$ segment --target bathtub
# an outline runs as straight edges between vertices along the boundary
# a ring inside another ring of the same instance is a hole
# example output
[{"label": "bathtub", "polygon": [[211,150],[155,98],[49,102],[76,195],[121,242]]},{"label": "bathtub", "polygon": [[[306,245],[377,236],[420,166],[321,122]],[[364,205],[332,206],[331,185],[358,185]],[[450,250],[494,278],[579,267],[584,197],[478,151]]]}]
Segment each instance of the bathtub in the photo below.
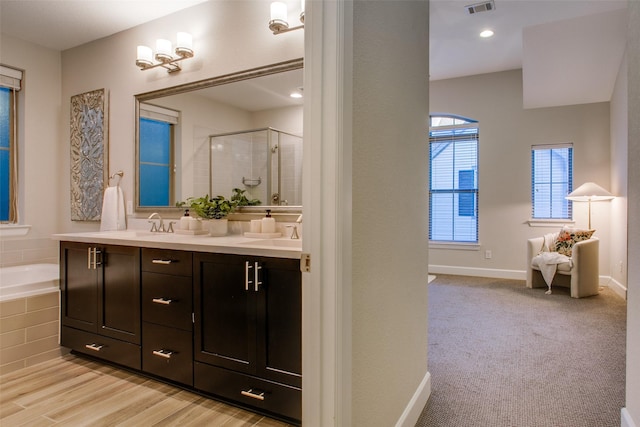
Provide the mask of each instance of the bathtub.
[{"label": "bathtub", "polygon": [[56,264],[32,264],[0,268],[0,302],[54,292],[59,291],[59,266]]}]

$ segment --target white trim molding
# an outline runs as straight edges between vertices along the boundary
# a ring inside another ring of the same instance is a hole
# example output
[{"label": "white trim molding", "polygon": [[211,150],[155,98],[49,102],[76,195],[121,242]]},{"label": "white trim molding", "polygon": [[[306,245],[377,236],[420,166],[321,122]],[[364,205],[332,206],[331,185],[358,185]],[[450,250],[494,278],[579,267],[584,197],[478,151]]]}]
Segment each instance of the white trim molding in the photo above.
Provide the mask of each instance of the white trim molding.
[{"label": "white trim molding", "polygon": [[630,413],[629,412],[626,407],[625,407],[621,409],[621,427],[636,427],[637,425],[632,418]]},{"label": "white trim molding", "polygon": [[505,279],[526,280],[526,272],[521,270],[494,269],[443,265],[435,265],[429,264],[429,274],[447,274],[465,276],[488,277]]},{"label": "white trim molding", "polygon": [[600,276],[600,283],[607,283],[603,286],[608,286],[611,290],[625,300],[627,300],[627,287],[613,278],[611,277],[604,277]]},{"label": "white trim molding", "polygon": [[394,427],[414,427],[416,424],[422,412],[426,405],[431,393],[431,374],[427,371],[404,411]]},{"label": "white trim molding", "polygon": [[7,237],[22,236],[26,235],[29,231],[32,225],[7,224],[0,224],[0,237]]}]

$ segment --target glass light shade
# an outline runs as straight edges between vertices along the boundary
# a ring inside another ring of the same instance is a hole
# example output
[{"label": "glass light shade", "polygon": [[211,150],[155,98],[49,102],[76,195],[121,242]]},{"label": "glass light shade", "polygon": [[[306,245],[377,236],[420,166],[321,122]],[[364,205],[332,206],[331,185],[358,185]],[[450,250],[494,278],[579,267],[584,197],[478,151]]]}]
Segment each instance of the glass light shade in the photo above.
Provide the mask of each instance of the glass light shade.
[{"label": "glass light shade", "polygon": [[153,55],[152,50],[149,46],[138,45],[137,48],[137,55],[136,64],[141,67],[152,65],[153,59]]},{"label": "glass light shade", "polygon": [[190,33],[182,32],[177,32],[177,44],[175,50],[176,54],[182,57],[193,57],[193,49],[192,45],[193,45],[192,37]]},{"label": "glass light shade", "polygon": [[287,5],[282,2],[273,2],[270,7],[271,13],[271,21],[282,21],[287,22]]},{"label": "glass light shade", "polygon": [[160,61],[165,62],[172,59],[171,54],[172,56],[172,46],[171,41],[164,39],[156,39],[156,59]]},{"label": "glass light shade", "polygon": [[190,33],[182,32],[178,32],[177,35],[177,48],[182,48],[191,49],[193,48],[193,44],[192,37]]},{"label": "glass light shade", "polygon": [[304,23],[305,13],[305,0],[301,0],[301,11],[300,16],[299,18],[302,23]]}]

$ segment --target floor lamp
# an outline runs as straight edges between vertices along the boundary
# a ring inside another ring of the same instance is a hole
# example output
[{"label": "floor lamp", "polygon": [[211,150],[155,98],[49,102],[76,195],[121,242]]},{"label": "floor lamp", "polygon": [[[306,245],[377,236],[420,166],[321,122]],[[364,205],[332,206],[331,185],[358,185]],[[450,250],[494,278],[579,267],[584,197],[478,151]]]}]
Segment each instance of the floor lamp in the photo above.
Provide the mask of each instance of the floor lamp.
[{"label": "floor lamp", "polygon": [[614,199],[616,197],[603,188],[592,182],[588,182],[583,184],[566,196],[566,199],[573,201],[588,202],[588,229],[591,229],[591,202],[606,201]]}]

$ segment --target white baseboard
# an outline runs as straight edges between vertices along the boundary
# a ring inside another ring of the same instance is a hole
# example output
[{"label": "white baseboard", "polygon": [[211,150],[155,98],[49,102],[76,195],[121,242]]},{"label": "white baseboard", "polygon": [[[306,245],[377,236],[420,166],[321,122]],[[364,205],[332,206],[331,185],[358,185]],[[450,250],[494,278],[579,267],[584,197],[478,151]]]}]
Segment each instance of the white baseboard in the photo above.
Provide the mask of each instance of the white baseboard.
[{"label": "white baseboard", "polygon": [[396,424],[396,427],[414,427],[416,424],[426,404],[431,393],[431,388],[430,373],[427,371],[425,375],[405,409]]},{"label": "white baseboard", "polygon": [[[615,293],[621,297],[626,300],[627,298],[627,288],[622,284],[611,277],[608,277],[608,281],[606,286],[608,286]],[[601,279],[601,283],[603,283],[602,278]]]},{"label": "white baseboard", "polygon": [[[429,273],[434,274],[444,274],[494,278],[520,280],[526,280],[526,272],[519,270],[492,269],[484,268],[467,267],[443,265],[429,265]],[[627,288],[622,284],[618,282],[610,276],[600,276],[599,281],[601,285],[609,287],[619,296],[626,300],[627,298]]]},{"label": "white baseboard", "polygon": [[493,269],[455,266],[439,265],[429,265],[429,273],[434,274],[446,274],[466,276],[485,277],[520,280],[526,280],[526,271],[518,270]]},{"label": "white baseboard", "polygon": [[626,408],[622,408],[621,413],[621,427],[636,427],[636,423],[632,419],[631,415]]}]

